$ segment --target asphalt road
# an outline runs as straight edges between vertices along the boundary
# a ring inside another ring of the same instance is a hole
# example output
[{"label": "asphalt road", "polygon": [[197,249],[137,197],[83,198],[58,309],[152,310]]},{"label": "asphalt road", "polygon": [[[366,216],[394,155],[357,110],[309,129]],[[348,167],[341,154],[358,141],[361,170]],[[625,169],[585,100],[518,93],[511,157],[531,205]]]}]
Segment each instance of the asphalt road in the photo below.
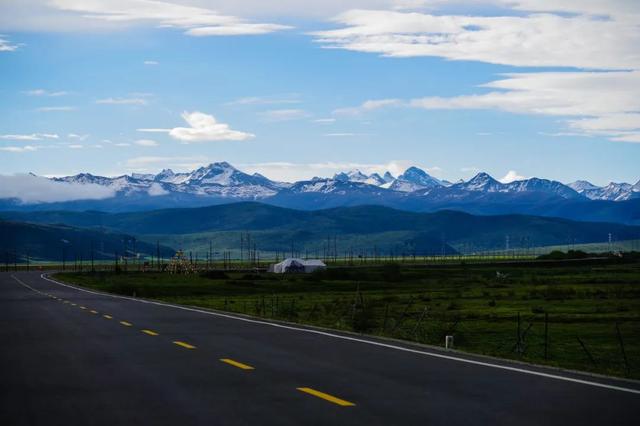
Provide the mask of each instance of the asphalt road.
[{"label": "asphalt road", "polygon": [[87,292],[48,281],[35,272],[0,273],[0,280],[0,425],[272,425],[338,425],[342,424],[421,425],[636,425],[640,416],[640,384],[632,382],[600,378],[502,362],[354,336],[320,332],[209,313]]}]

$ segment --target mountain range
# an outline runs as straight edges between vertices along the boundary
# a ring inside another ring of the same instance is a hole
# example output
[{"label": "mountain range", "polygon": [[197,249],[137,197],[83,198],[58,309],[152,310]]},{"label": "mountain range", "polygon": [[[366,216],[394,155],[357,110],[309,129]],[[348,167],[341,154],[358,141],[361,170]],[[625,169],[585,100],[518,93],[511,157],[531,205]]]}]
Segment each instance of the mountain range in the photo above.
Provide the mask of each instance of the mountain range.
[{"label": "mountain range", "polygon": [[196,207],[242,201],[258,201],[278,206],[309,210],[346,206],[367,205],[381,205],[412,211],[426,212],[447,209],[453,209],[476,214],[508,214],[515,213],[565,217],[570,219],[620,222],[629,224],[640,223],[640,184],[612,183],[602,188],[585,181],[578,181],[567,184],[537,177],[505,183],[500,182],[486,173],[479,173],[468,181],[450,182],[439,180],[418,167],[411,167],[397,177],[387,172],[382,176],[377,173],[368,175],[358,170],[339,173],[330,178],[316,178],[291,183],[275,181],[257,173],[251,174],[245,173],[226,162],[218,162],[183,174],[166,169],[157,174],[136,174],[113,177],[96,176],[88,173],[52,178],[56,182],[99,185],[111,189],[113,197],[96,200],[79,200],[51,203],[25,203],[16,198],[0,200],[0,210],[98,210],[110,212],[149,210],[173,207]]}]

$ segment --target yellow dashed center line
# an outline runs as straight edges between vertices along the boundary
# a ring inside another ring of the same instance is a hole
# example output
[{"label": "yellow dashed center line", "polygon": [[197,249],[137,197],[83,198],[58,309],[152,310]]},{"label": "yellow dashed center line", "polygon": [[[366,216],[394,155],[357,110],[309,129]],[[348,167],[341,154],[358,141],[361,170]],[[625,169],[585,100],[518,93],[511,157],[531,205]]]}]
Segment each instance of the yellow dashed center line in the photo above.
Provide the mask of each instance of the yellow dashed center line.
[{"label": "yellow dashed center line", "polygon": [[220,361],[241,369],[246,370],[254,370],[254,367],[231,359],[225,358],[221,358]]},{"label": "yellow dashed center line", "polygon": [[140,330],[144,333],[151,336],[158,336],[159,334],[151,330],[143,329],[144,330]]},{"label": "yellow dashed center line", "polygon": [[336,397],[307,387],[301,387],[296,389],[298,390],[317,397],[333,403],[344,407],[351,406],[355,406],[356,404]]},{"label": "yellow dashed center line", "polygon": [[180,341],[174,341],[173,343],[179,346],[183,347],[187,349],[196,349],[196,347],[187,343]]},{"label": "yellow dashed center line", "polygon": [[102,316],[106,319],[107,319],[111,320],[113,317],[109,315],[106,315],[106,314]]},{"label": "yellow dashed center line", "polygon": [[93,314],[98,314],[98,312],[94,310],[89,311]]},{"label": "yellow dashed center line", "polygon": [[120,325],[121,323],[124,327],[125,326],[131,327],[132,325],[132,324],[126,321],[120,321]]}]

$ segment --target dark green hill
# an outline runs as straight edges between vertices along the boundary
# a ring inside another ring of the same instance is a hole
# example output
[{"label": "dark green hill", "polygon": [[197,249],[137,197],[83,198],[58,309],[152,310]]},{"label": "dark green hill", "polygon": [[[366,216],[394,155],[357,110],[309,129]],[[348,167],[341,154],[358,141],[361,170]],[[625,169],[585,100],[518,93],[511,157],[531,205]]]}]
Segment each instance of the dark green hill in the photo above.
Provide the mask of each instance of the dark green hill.
[{"label": "dark green hill", "polygon": [[479,216],[455,211],[442,211],[434,213],[415,213],[379,206],[344,207],[317,211],[302,211],[250,202],[196,208],[170,209],[141,212],[109,214],[98,212],[2,212],[0,216],[16,220],[43,223],[61,223],[73,226],[102,227],[115,231],[137,235],[150,242],[152,236],[168,236],[161,241],[171,241],[171,245],[184,247],[203,246],[208,239],[215,239],[219,247],[236,248],[240,246],[239,231],[251,232],[262,250],[283,250],[295,243],[302,249],[311,247],[318,250],[330,235],[338,237],[342,250],[364,248],[370,249],[374,246],[401,247],[429,252],[440,253],[447,244],[468,251],[504,249],[507,237],[511,248],[564,244],[575,244],[607,241],[610,232],[615,240],[640,239],[640,227],[600,222],[580,222],[557,218],[520,215]]},{"label": "dark green hill", "polygon": [[[113,259],[116,252],[121,256],[126,250],[129,257],[137,253],[144,255],[156,255],[156,245],[136,240],[134,245],[134,237],[128,234],[105,232],[93,229],[85,229],[61,225],[48,225],[7,221],[0,220],[0,263],[8,262],[12,263],[15,255],[19,262],[25,261],[27,256],[33,260],[52,260],[61,261],[64,255],[67,261],[75,257],[89,260],[93,251],[94,260]],[[174,254],[174,249],[161,245],[160,250],[163,257],[168,257]]]}]

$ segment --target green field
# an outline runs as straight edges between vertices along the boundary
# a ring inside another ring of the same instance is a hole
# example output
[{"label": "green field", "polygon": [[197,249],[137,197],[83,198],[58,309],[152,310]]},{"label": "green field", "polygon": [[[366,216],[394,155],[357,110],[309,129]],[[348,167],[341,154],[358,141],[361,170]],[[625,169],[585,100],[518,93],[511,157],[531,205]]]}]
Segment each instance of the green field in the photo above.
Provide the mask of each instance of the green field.
[{"label": "green field", "polygon": [[443,345],[445,335],[454,335],[456,348],[465,351],[611,375],[640,378],[640,263],[624,263],[608,260],[578,262],[533,262],[517,264],[397,265],[334,268],[308,275],[284,275],[213,271],[190,275],[177,275],[135,272],[59,273],[57,277],[66,281],[105,291],[245,314],[336,329],[389,337],[433,345]]},{"label": "green field", "polygon": [[634,240],[613,241],[610,245],[608,242],[581,244],[571,244],[557,245],[538,247],[534,249],[536,253],[546,253],[557,250],[563,251],[572,250],[579,250],[587,252],[603,253],[611,251],[615,252],[617,251],[621,252],[630,251],[640,251],[640,240]]}]

